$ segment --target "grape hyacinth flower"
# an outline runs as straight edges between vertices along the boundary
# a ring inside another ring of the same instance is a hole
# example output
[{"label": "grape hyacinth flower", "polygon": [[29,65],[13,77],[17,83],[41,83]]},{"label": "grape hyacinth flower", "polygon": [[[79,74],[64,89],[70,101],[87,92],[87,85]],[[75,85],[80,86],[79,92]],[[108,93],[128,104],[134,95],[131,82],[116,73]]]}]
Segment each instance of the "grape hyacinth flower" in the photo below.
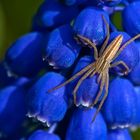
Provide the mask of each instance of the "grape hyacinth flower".
[{"label": "grape hyacinth flower", "polygon": [[111,7],[118,5],[122,0],[96,0],[98,3],[99,4]]},{"label": "grape hyacinth flower", "polygon": [[[137,99],[136,94],[134,88],[134,87],[131,82],[125,79],[117,78],[110,83],[109,94],[107,99],[104,105],[103,110],[103,115],[108,125],[113,128],[122,128],[127,127],[133,124],[134,119],[135,119],[137,104]],[[113,103],[112,101],[113,99]]]},{"label": "grape hyacinth flower", "polygon": [[57,135],[50,133],[49,133],[44,130],[37,130],[27,139],[30,140],[60,140],[60,139]]},{"label": "grape hyacinth flower", "polygon": [[[33,17],[31,31],[20,37],[10,46],[0,64],[0,139],[6,139],[49,140],[121,140],[132,140],[130,131],[139,128],[140,124],[140,76],[139,72],[140,68],[140,14],[140,4],[139,0],[50,0],[44,0]],[[122,26],[121,21],[115,22],[114,18],[118,18],[116,13],[119,12],[122,17]],[[121,26],[121,30],[117,29],[118,22]]]},{"label": "grape hyacinth flower", "polygon": [[109,18],[107,13],[106,13],[102,10],[95,7],[88,7],[90,8],[86,8],[80,12],[80,13],[76,19],[74,23],[74,28],[73,26],[75,34],[78,34],[86,37],[92,41],[97,45],[101,45],[101,42],[102,44],[106,36],[107,30],[105,24],[105,23],[102,18],[102,14],[104,16],[107,21],[108,22],[109,22]]},{"label": "grape hyacinth flower", "polygon": [[4,88],[0,90],[0,131],[6,135],[14,135],[12,134],[17,133],[18,130],[21,126],[25,118],[26,110],[25,99],[25,95],[26,91],[21,87],[19,87],[15,85],[11,85],[9,86]]},{"label": "grape hyacinth flower", "polygon": [[75,110],[71,119],[70,122],[67,132],[66,136],[66,140],[80,140],[78,139],[85,140],[89,139],[92,140],[97,140],[95,139],[105,140],[107,137],[107,128],[103,118],[101,114],[98,114],[98,115],[94,123],[90,123],[92,122],[93,115],[96,111],[96,109],[94,108],[92,109],[80,108]]},{"label": "grape hyacinth flower", "polygon": [[30,76],[28,77],[34,76],[40,71],[43,66],[42,53],[44,45],[42,44],[44,43],[43,40],[44,36],[41,33],[37,32],[31,32],[21,37],[14,42],[7,51],[5,58],[5,63],[6,61],[7,66],[11,71],[17,75],[22,76]]},{"label": "grape hyacinth flower", "polygon": [[[138,85],[140,85],[140,72],[139,74],[140,68],[140,62],[138,62],[138,63],[134,68],[129,74],[128,77],[133,83],[133,84]],[[136,46],[139,52],[139,60],[140,58],[140,42],[136,42]]]},{"label": "grape hyacinth flower", "polygon": [[[40,7],[34,18],[33,23],[33,30],[36,30],[44,32],[49,29],[57,27],[61,25],[66,24],[72,21],[74,17],[78,14],[79,11],[77,6],[70,6],[70,7],[60,3],[60,2],[57,1],[59,0],[54,0],[48,1],[50,0],[45,0],[41,6]],[[73,12],[73,14],[70,13]]]},{"label": "grape hyacinth flower", "polygon": [[51,32],[48,38],[48,41],[46,47],[46,59],[49,63],[49,65],[54,66],[52,67],[62,69],[70,67],[73,64],[77,57],[79,53],[80,49],[80,47],[76,42],[73,37],[74,35],[72,28],[70,25],[64,25],[57,28]]},{"label": "grape hyacinth flower", "polygon": [[130,133],[129,134],[128,130],[124,129],[117,129],[115,130],[110,130],[108,133],[108,140],[132,140]]},{"label": "grape hyacinth flower", "polygon": [[[83,82],[80,86],[78,91],[77,92],[76,105],[78,106],[80,105],[88,107],[93,101],[95,98],[99,87],[97,83],[96,84],[96,80],[97,76],[95,76],[91,78],[88,78],[85,80]],[[74,70],[73,75],[75,74],[83,68],[90,64],[93,60],[94,59],[90,56],[85,56],[83,57],[79,60],[75,69]],[[72,93],[75,86],[78,81],[81,77],[79,77],[79,78],[70,83],[68,90],[70,96],[71,94],[72,96],[71,92]]]},{"label": "grape hyacinth flower", "polygon": [[[138,48],[135,43],[136,42],[133,42],[128,45],[127,46],[119,55],[114,61],[114,62],[121,61],[125,62],[125,65],[126,63],[129,68],[131,72],[132,69],[133,70],[138,63],[140,59],[139,60],[140,56],[139,58],[139,52]],[[125,32],[112,32],[110,38],[110,42],[116,37],[121,34],[122,36],[123,34],[123,39],[121,47],[123,46],[123,44],[127,42],[131,37]],[[121,71],[120,72],[125,68],[123,66],[122,68],[119,64],[119,67],[115,68],[117,67],[114,68],[117,69],[117,72]]]},{"label": "grape hyacinth flower", "polygon": [[123,27],[126,32],[132,36],[134,36],[140,33],[140,22],[139,24],[140,18],[140,12],[139,8],[140,6],[140,2],[134,2],[132,3],[126,7],[125,8],[122,13],[122,21]]},{"label": "grape hyacinth flower", "polygon": [[137,85],[134,89],[135,91],[137,100],[136,101],[137,106],[136,107],[136,113],[135,118],[133,124],[134,122],[134,126],[138,127],[136,126],[140,125],[140,106],[139,108],[140,104],[140,87],[138,86]]},{"label": "grape hyacinth flower", "polygon": [[65,91],[65,87],[63,87],[57,90],[50,94],[46,92],[49,89],[64,80],[64,77],[57,73],[51,72],[48,73],[41,77],[29,91],[28,95],[27,96],[28,116],[37,118],[38,120],[44,123],[47,123],[48,126],[55,122],[61,121],[63,118],[67,110],[67,103],[66,103],[64,95]]}]

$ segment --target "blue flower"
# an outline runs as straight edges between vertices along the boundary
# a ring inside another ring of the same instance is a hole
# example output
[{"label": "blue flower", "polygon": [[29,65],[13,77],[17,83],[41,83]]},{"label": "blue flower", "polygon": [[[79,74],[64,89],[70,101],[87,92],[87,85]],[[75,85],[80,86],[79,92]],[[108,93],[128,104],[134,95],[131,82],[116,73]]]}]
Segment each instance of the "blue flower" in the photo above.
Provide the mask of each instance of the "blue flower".
[{"label": "blue flower", "polygon": [[75,34],[79,34],[83,36],[88,38],[89,39],[97,45],[101,45],[103,42],[106,36],[107,31],[104,20],[103,20],[102,16],[104,16],[107,21],[108,22],[109,22],[109,18],[106,12],[102,10],[95,7],[88,7],[81,11],[77,18],[76,18],[73,26]]},{"label": "blue flower", "polygon": [[66,136],[66,140],[99,140],[106,140],[107,136],[107,130],[106,125],[102,116],[100,115],[102,114],[98,114],[96,119],[93,124],[92,122],[93,116],[96,110],[95,108],[91,109],[83,108],[77,108],[74,112],[71,118],[69,126],[67,132]]},{"label": "blue flower", "polygon": [[129,2],[140,1],[140,0],[128,0]]},{"label": "blue flower", "polygon": [[88,6],[94,6],[92,5],[97,6],[108,6],[112,7],[117,5],[123,0],[110,0],[112,1],[108,0],[65,0],[65,3],[70,6],[71,5],[80,5],[85,6],[83,5]]},{"label": "blue flower", "polygon": [[78,4],[82,4],[88,1],[89,0],[65,0],[65,3],[70,6],[71,5]]},{"label": "blue flower", "polygon": [[125,8],[122,13],[122,21],[123,27],[127,33],[128,33],[132,36],[134,36],[140,33],[140,21],[139,23],[140,19],[140,12],[139,8],[140,6],[140,2],[134,2],[132,3]]},{"label": "blue flower", "polygon": [[[124,48],[124,49],[114,61],[114,62],[121,61],[125,62],[125,63],[128,67],[130,70],[130,71],[137,65],[140,60],[138,59],[140,58],[139,55],[139,51],[135,43],[136,42],[133,42],[131,43]],[[123,39],[122,43],[120,47],[121,48],[125,42],[126,42],[130,39],[132,38],[125,32],[112,32],[110,37],[110,41],[112,40],[116,37],[121,34],[122,36],[123,34]],[[117,73],[122,72],[126,69],[122,66],[120,65],[116,67],[112,70],[119,72]]]},{"label": "blue flower", "polygon": [[49,36],[47,45],[46,46],[46,57],[49,64],[56,68],[62,68],[62,69],[70,67],[74,62],[76,59],[78,55],[80,50],[80,46],[78,45],[74,39],[74,35],[72,29],[73,28],[69,25],[64,25],[58,28],[57,28],[51,32]]},{"label": "blue flower", "polygon": [[136,96],[135,92],[134,87],[131,82],[126,79],[119,78],[115,78],[110,84],[109,89],[109,94],[106,101],[105,100],[104,106],[102,110],[103,111],[103,115],[109,127],[114,127],[112,128],[120,127],[124,127],[132,125],[135,118],[137,105]]},{"label": "blue flower", "polygon": [[48,131],[42,130],[35,130],[37,131],[33,132],[34,133],[30,136],[29,137],[27,140],[60,140],[60,139],[57,135],[50,133],[46,132]]},{"label": "blue flower", "polygon": [[112,7],[117,5],[123,0],[96,0],[98,3],[104,5]]},{"label": "blue flower", "polygon": [[28,87],[30,82],[31,85],[31,79],[30,79],[26,77],[18,77],[12,74],[11,71],[7,70],[7,69],[4,64],[5,63],[0,63],[0,87],[3,88],[7,86],[10,86],[11,84],[17,86],[21,86]]},{"label": "blue flower", "polygon": [[34,18],[33,23],[33,30],[40,30],[44,32],[45,30],[46,32],[46,29],[54,28],[67,23],[70,23],[73,19],[79,12],[79,10],[77,6],[66,6],[60,3],[56,0],[53,0],[49,1],[44,1],[42,5],[40,7]]},{"label": "blue flower", "polygon": [[11,76],[9,76],[7,71],[4,65],[4,63],[0,63],[0,87],[8,86],[9,85],[14,81],[15,81],[15,77]]},{"label": "blue flower", "polygon": [[140,122],[140,87],[138,86],[136,87],[135,88],[135,92],[137,100],[136,101],[137,106],[136,107],[136,111],[134,120],[133,124],[134,122],[134,126],[138,126],[139,128]]},{"label": "blue flower", "polygon": [[0,131],[3,133],[10,135],[16,132],[17,132],[24,120],[26,112],[25,97],[25,90],[22,88],[15,86],[11,86],[13,85],[6,87],[0,90]]},{"label": "blue flower", "polygon": [[[140,85],[140,60],[138,63],[130,73],[129,72],[128,78],[136,85]],[[136,46],[139,51],[139,60],[140,58],[140,42],[136,42]]]},{"label": "blue flower", "polygon": [[115,130],[110,130],[108,133],[108,139],[106,140],[132,140],[131,136],[128,130],[126,129],[117,129]]},{"label": "blue flower", "polygon": [[139,85],[140,85],[140,61],[137,66],[136,64],[136,67],[129,73],[128,77],[134,84]]},{"label": "blue flower", "polygon": [[[99,86],[97,82],[97,75],[95,75],[95,76],[87,78],[82,82],[76,94],[76,104],[77,106],[81,105],[89,107],[93,102],[97,94],[97,93]],[[88,65],[92,62],[94,61],[92,57],[88,56],[85,56],[81,58],[77,64],[75,70],[74,68],[74,72],[73,75],[78,72],[82,69]],[[81,77],[81,76],[72,82],[70,84],[68,88],[68,93],[72,95],[74,87],[75,87],[78,81]]]},{"label": "blue flower", "polygon": [[43,46],[42,41],[43,43],[43,36],[41,33],[37,32],[31,32],[33,33],[29,33],[21,37],[14,42],[7,51],[5,58],[5,60],[10,70],[16,74],[22,76],[34,76],[40,71],[43,66],[42,56]]},{"label": "blue flower", "polygon": [[38,119],[38,120],[42,122],[47,123],[48,127],[51,124],[62,120],[67,110],[67,103],[66,103],[64,95],[65,91],[65,87],[63,87],[57,90],[50,92],[46,92],[60,83],[64,80],[64,77],[57,73],[51,72],[48,73],[41,77],[29,91],[27,98],[28,114],[29,117],[34,117]]}]

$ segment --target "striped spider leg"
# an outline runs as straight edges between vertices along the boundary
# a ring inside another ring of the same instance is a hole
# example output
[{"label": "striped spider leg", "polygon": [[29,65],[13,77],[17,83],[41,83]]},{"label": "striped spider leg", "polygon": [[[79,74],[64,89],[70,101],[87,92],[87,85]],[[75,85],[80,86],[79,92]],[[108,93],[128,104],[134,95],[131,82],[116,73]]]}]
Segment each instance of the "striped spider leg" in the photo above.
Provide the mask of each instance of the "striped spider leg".
[{"label": "striped spider leg", "polygon": [[109,39],[110,36],[109,25],[103,16],[102,17],[104,22],[105,22],[107,29],[107,36],[99,52],[98,54],[98,52],[95,44],[87,38],[83,36],[79,35],[77,35],[77,39],[83,43],[88,45],[89,46],[94,50],[94,54],[95,62],[93,62],[74,75],[69,79],[63,83],[49,90],[48,92],[50,92],[59,88],[66,85],[75,79],[82,75],[82,77],[80,78],[73,91],[74,101],[75,106],[76,104],[76,93],[79,88],[81,84],[85,79],[89,77],[93,77],[96,73],[98,76],[97,81],[100,86],[99,85],[99,90],[96,97],[94,101],[89,107],[92,107],[97,104],[98,101],[102,94],[104,88],[105,88],[105,92],[101,101],[100,102],[98,107],[93,117],[93,121],[94,121],[104,102],[108,94],[109,78],[109,69],[116,66],[121,65],[126,69],[124,72],[121,73],[126,74],[130,71],[128,66],[122,61],[120,61],[112,63],[126,46],[136,39],[140,37],[140,34],[139,34],[128,41],[120,48],[123,39],[123,35],[119,35],[107,46]]}]

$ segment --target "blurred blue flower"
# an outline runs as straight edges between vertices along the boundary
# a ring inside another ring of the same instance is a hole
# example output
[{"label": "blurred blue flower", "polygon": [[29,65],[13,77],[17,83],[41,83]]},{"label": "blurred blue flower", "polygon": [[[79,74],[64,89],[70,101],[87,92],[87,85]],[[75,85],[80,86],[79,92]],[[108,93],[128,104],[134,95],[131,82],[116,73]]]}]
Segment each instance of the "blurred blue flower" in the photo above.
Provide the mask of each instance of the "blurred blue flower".
[{"label": "blurred blue flower", "polygon": [[57,135],[50,133],[46,132],[48,131],[42,130],[38,130],[34,131],[32,135],[31,134],[27,140],[60,140],[60,139]]},{"label": "blurred blue flower", "polygon": [[140,19],[140,12],[139,8],[140,6],[140,2],[134,2],[130,4],[126,7],[125,8],[122,13],[122,23],[124,30],[132,36],[134,36],[140,33],[140,21],[139,23]]},{"label": "blurred blue flower", "polygon": [[46,31],[46,29],[54,28],[64,24],[70,23],[73,19],[79,12],[79,10],[77,6],[67,6],[59,2],[57,1],[59,0],[53,0],[49,1],[47,0],[43,2],[36,14],[33,21],[33,30],[38,30],[44,32]]},{"label": "blurred blue flower", "polygon": [[71,5],[78,4],[82,4],[88,1],[89,0],[65,0],[65,3],[70,6]]},{"label": "blurred blue flower", "polygon": [[118,129],[114,130],[109,130],[108,135],[108,136],[107,140],[132,140],[131,136],[127,129]]},{"label": "blurred blue flower", "polygon": [[26,111],[25,98],[25,93],[26,93],[24,89],[20,87],[14,86],[11,85],[11,86],[6,87],[0,90],[0,130],[2,133],[10,135],[18,130],[21,126],[25,118]]},{"label": "blurred blue flower", "polygon": [[107,136],[107,128],[103,118],[101,114],[98,114],[96,119],[93,124],[92,122],[93,116],[96,110],[95,108],[91,109],[83,108],[77,108],[74,112],[71,118],[70,123],[68,127],[67,133],[66,136],[66,140],[95,140],[99,139],[100,140],[106,140]]},{"label": "blurred blue flower", "polygon": [[112,7],[117,5],[123,0],[97,0],[99,4],[100,2],[103,6],[104,5]]},{"label": "blurred blue flower", "polygon": [[7,51],[5,58],[5,60],[10,70],[16,74],[22,76],[34,76],[40,71],[43,66],[43,62],[42,57],[43,57],[43,53],[42,53],[44,45],[43,44],[43,36],[41,33],[37,32],[31,32],[21,37],[14,42]]},{"label": "blurred blue flower", "polygon": [[[130,73],[129,72],[128,78],[136,85],[140,85],[140,60],[138,63]],[[139,61],[140,59],[140,42],[136,42],[136,46],[139,52]]]},{"label": "blurred blue flower", "polygon": [[137,98],[136,103],[137,103],[135,116],[133,124],[134,122],[134,126],[138,127],[137,126],[139,127],[140,123],[140,87],[138,86],[133,89],[135,89],[136,97]]}]

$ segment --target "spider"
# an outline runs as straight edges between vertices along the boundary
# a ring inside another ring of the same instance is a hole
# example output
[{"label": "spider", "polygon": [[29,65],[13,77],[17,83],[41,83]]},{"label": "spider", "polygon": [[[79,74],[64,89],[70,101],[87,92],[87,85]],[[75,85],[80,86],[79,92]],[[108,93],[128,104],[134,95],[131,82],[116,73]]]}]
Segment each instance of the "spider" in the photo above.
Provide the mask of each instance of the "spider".
[{"label": "spider", "polygon": [[115,67],[119,65],[122,65],[125,69],[126,70],[121,73],[124,75],[128,74],[130,71],[129,67],[122,61],[113,62],[126,46],[136,39],[140,37],[140,34],[137,35],[129,40],[120,48],[123,39],[123,35],[119,35],[107,46],[110,36],[110,34],[109,25],[104,17],[103,15],[102,17],[107,29],[107,36],[99,52],[98,51],[94,42],[91,41],[87,38],[78,34],[76,37],[79,41],[83,43],[84,41],[84,45],[86,44],[91,47],[94,51],[94,55],[95,61],[90,64],[74,75],[69,79],[63,83],[49,90],[48,92],[50,92],[59,88],[66,85],[75,79],[82,75],[82,77],[80,78],[73,91],[74,101],[75,106],[76,104],[76,93],[79,88],[81,84],[85,79],[89,77],[93,77],[96,73],[98,75],[97,79],[97,83],[101,86],[99,86],[99,90],[96,97],[94,101],[89,107],[92,107],[96,105],[99,100],[99,99],[101,96],[104,88],[105,88],[105,92],[101,101],[100,102],[98,107],[93,117],[93,120],[91,121],[94,121],[97,115],[102,107],[104,102],[106,99],[108,94],[109,80],[109,69]]}]

